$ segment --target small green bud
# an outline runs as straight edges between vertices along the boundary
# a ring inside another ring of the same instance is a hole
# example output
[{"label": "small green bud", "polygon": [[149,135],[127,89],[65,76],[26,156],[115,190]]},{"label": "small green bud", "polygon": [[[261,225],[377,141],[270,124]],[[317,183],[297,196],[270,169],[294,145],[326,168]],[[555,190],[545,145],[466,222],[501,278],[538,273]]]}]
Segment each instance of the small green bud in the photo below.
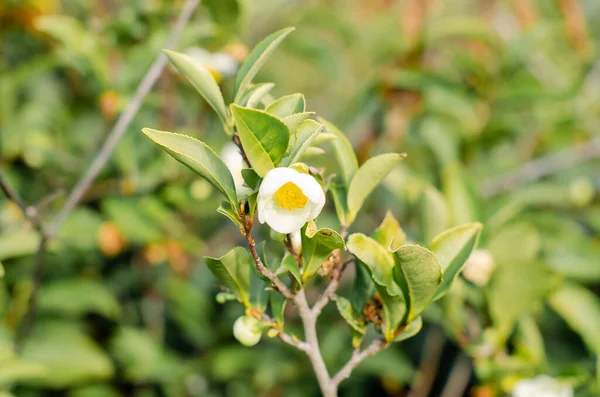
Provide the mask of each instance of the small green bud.
[{"label": "small green bud", "polygon": [[588,205],[594,199],[595,191],[594,185],[592,183],[587,177],[581,177],[576,179],[572,182],[569,187],[569,195],[571,203],[578,207],[582,207]]},{"label": "small green bud", "polygon": [[260,321],[254,317],[250,316],[240,316],[235,322],[233,326],[233,333],[235,338],[242,344],[246,346],[254,346],[260,341],[262,334],[261,328]]}]

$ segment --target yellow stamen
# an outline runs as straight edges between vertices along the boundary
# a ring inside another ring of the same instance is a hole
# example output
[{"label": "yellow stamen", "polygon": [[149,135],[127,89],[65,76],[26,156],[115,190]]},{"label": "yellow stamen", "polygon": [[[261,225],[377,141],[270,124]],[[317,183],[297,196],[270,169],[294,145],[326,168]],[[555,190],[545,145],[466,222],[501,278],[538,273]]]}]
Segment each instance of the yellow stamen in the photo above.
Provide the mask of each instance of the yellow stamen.
[{"label": "yellow stamen", "polygon": [[276,202],[280,207],[285,209],[291,211],[295,209],[299,209],[304,208],[308,201],[308,198],[304,195],[302,191],[298,186],[291,182],[287,182],[278,189],[275,193],[275,198]]}]

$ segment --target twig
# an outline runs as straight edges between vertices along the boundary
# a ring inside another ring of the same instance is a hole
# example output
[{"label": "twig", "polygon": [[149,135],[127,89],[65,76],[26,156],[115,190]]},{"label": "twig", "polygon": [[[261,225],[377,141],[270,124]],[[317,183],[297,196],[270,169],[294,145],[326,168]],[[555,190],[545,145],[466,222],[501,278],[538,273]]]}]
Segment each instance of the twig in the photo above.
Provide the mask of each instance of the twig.
[{"label": "twig", "polygon": [[387,347],[387,345],[382,339],[378,339],[373,341],[370,345],[361,352],[355,351],[351,358],[337,374],[333,377],[331,382],[334,386],[337,390],[337,388],[341,382],[349,377],[354,369],[363,361],[367,358],[377,353]]},{"label": "twig", "polygon": [[28,206],[16,191],[12,187],[8,181],[2,173],[0,173],[0,187],[7,197],[11,200],[18,206],[22,213],[24,217],[30,221],[34,227],[41,235],[45,236],[46,234],[45,230],[39,217],[36,207],[32,206]]},{"label": "twig", "polygon": [[511,173],[494,178],[487,181],[480,186],[480,192],[486,198],[492,197],[513,189],[525,183],[532,182],[592,159],[600,157],[600,137],[596,137],[586,142],[540,158],[529,161],[517,170]]},{"label": "twig", "polygon": [[[277,336],[281,340],[285,343],[298,349],[302,351],[306,352],[309,348],[306,342],[301,341],[293,337],[282,330]],[[269,315],[262,313],[262,320],[271,323],[276,323]]]},{"label": "twig", "polygon": [[26,314],[19,326],[15,337],[14,350],[17,354],[21,351],[24,342],[31,331],[37,314],[37,297],[43,274],[45,251],[48,239],[48,235],[39,216],[38,209],[34,206],[28,206],[16,191],[12,187],[4,175],[0,172],[0,187],[7,197],[17,205],[23,214],[24,217],[30,221],[40,236],[40,241],[37,249],[33,273],[33,284],[31,293],[28,303],[28,309]]},{"label": "twig", "polygon": [[254,240],[247,225],[245,225],[246,229],[245,236],[247,240],[251,254],[252,254],[256,267],[260,274],[267,278],[279,292],[283,295],[288,299],[293,301],[295,296],[279,278],[269,269],[263,264],[256,250],[256,245]]},{"label": "twig", "polygon": [[322,294],[317,300],[313,306],[312,311],[315,316],[319,316],[323,309],[327,304],[338,289],[341,277],[348,264],[352,263],[354,260],[354,256],[349,259],[340,266],[336,267],[333,272],[330,282]]},{"label": "twig", "polygon": [[463,354],[460,354],[451,370],[449,377],[440,397],[460,397],[464,395],[464,392],[469,383],[472,371],[471,360]]},{"label": "twig", "polygon": [[[160,76],[167,63],[167,57],[161,53],[156,59],[147,72],[138,86],[133,97],[113,127],[103,145],[84,174],[74,187],[63,206],[56,216],[49,229],[50,236],[54,236],[70,213],[77,205],[105,165],[120,140],[126,132],[141,106],[143,101]],[[165,45],[165,49],[174,49],[188,21],[199,4],[201,0],[186,0],[174,25],[170,36]]]}]

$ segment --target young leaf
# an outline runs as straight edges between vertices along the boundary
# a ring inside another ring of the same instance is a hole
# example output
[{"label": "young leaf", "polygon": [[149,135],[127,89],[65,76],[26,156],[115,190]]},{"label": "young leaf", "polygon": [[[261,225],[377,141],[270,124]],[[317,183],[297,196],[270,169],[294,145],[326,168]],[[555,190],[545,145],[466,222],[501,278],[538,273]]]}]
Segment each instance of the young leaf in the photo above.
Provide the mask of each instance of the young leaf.
[{"label": "young leaf", "polygon": [[395,257],[396,265],[394,268],[394,279],[402,290],[407,304],[407,311],[404,323],[408,324],[421,314],[431,300],[442,281],[442,269],[435,256],[431,251],[417,245],[404,245],[395,251]]},{"label": "young leaf", "polygon": [[347,249],[369,268],[373,279],[377,284],[386,288],[388,294],[392,296],[397,296],[402,294],[402,292],[394,280],[393,274],[394,262],[392,254],[373,239],[361,233],[356,233],[349,236],[347,244]]},{"label": "young leaf", "polygon": [[302,122],[292,136],[293,146],[289,156],[288,156],[282,160],[281,164],[285,166],[292,164],[299,161],[302,155],[311,145],[314,140],[319,134],[323,130],[324,126],[313,120],[307,120]]},{"label": "young leaf", "polygon": [[274,319],[281,327],[284,323],[284,312],[287,300],[282,294],[276,293],[271,293],[270,300],[271,312]]},{"label": "young leaf", "polygon": [[283,96],[273,102],[266,108],[266,112],[275,116],[279,118],[283,118],[291,115],[305,112],[306,105],[304,95],[299,93]]},{"label": "young leaf", "polygon": [[260,177],[264,177],[268,171],[275,167],[284,155],[288,146],[289,138],[289,131],[286,125],[280,120],[262,111],[231,105],[231,108],[241,143],[250,162],[253,168]]},{"label": "young leaf", "polygon": [[187,55],[165,49],[164,51],[170,61],[178,70],[196,89],[215,111],[219,117],[226,131],[231,134],[229,126],[226,108],[222,94],[218,85],[211,73],[198,62],[195,61]]},{"label": "young leaf", "polygon": [[314,115],[314,112],[302,112],[304,113],[299,113],[287,116],[281,119],[283,123],[287,126],[290,132],[290,136],[294,135],[301,123],[302,123],[310,117]]},{"label": "young leaf", "polygon": [[302,275],[302,281],[305,282],[313,276],[327,259],[334,249],[345,249],[345,244],[343,238],[334,230],[327,228],[317,229],[316,225],[313,221],[309,221],[302,236],[303,256],[303,261],[304,271]]},{"label": "young leaf", "polygon": [[394,251],[406,242],[406,236],[399,223],[395,218],[390,210],[388,210],[382,223],[374,232],[372,237],[384,247],[389,248]]},{"label": "young leaf", "polygon": [[376,156],[368,160],[361,166],[352,179],[348,191],[348,197],[349,223],[353,221],[368,195],[372,192],[383,179],[404,156],[403,154],[389,153]]},{"label": "young leaf", "polygon": [[250,108],[256,108],[266,94],[270,92],[275,85],[274,83],[261,83],[253,85],[247,89],[247,91],[244,96],[240,101],[241,102],[236,104],[243,106]]},{"label": "young leaf", "polygon": [[278,31],[270,35],[257,44],[255,48],[250,53],[238,72],[236,79],[234,90],[234,102],[237,103],[245,89],[251,84],[254,77],[272,53],[279,45],[288,34],[292,32],[295,28],[289,27]]},{"label": "young leaf", "polygon": [[261,179],[258,175],[253,169],[249,168],[246,168],[241,171],[244,182],[249,188],[253,190],[257,189],[258,186],[261,180]]},{"label": "young leaf", "polygon": [[300,285],[302,285],[302,279],[300,274],[300,270],[297,262],[293,255],[288,254],[284,257],[282,261],[282,265],[285,269],[289,271],[290,273],[298,283]]},{"label": "young leaf", "polygon": [[161,147],[174,158],[188,167],[204,178],[222,193],[235,209],[237,205],[237,197],[234,180],[229,170],[225,164],[212,149],[204,143],[189,136],[146,128],[141,130],[152,140]]},{"label": "young leaf", "polygon": [[345,186],[336,182],[332,182],[329,186],[329,190],[334,201],[335,209],[339,220],[341,225],[347,225],[348,210],[347,207],[347,192]]},{"label": "young leaf", "polygon": [[341,296],[336,296],[336,300],[335,298],[337,308],[340,314],[349,325],[355,330],[359,333],[363,335],[366,333],[366,326],[362,320],[361,321],[360,315],[355,312],[352,305],[349,300]]},{"label": "young leaf", "polygon": [[434,300],[441,298],[450,288],[453,282],[459,274],[472,251],[476,245],[482,226],[480,223],[471,223],[452,228],[435,237],[430,247],[440,264],[444,275],[444,279],[434,297]]},{"label": "young leaf", "polygon": [[331,123],[319,117],[318,121],[325,126],[327,131],[335,135],[336,139],[331,141],[331,145],[333,150],[334,155],[338,164],[340,173],[345,187],[348,187],[358,169],[358,162],[353,147],[345,135]]},{"label": "young leaf", "polygon": [[578,333],[593,352],[600,356],[600,300],[595,294],[584,288],[573,283],[565,285],[550,296],[549,301],[551,307],[564,318],[567,323],[574,331]]},{"label": "young leaf", "polygon": [[243,229],[243,226],[239,217],[239,216],[229,202],[225,201],[222,201],[220,205],[217,209],[217,212],[227,217],[228,218],[241,230]]},{"label": "young leaf", "polygon": [[423,322],[420,316],[415,319],[408,325],[401,330],[403,331],[398,332],[392,341],[394,342],[398,342],[406,340],[416,335],[422,328]]},{"label": "young leaf", "polygon": [[253,262],[247,250],[242,247],[235,247],[223,256],[219,258],[204,257],[205,262],[211,271],[236,297],[242,303],[248,307],[250,304],[250,276],[253,266]]}]

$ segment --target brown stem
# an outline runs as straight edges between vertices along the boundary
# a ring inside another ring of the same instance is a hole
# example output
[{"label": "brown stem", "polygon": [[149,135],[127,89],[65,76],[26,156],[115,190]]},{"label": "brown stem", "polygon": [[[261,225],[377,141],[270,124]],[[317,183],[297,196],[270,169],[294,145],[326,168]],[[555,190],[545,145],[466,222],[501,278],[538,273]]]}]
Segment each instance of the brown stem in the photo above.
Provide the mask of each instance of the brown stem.
[{"label": "brown stem", "polygon": [[341,382],[349,377],[354,369],[363,361],[370,356],[374,355],[388,346],[386,342],[382,340],[378,339],[372,342],[369,346],[362,351],[355,351],[351,358],[337,374],[333,377],[331,382],[334,386],[337,390],[337,388]]}]

